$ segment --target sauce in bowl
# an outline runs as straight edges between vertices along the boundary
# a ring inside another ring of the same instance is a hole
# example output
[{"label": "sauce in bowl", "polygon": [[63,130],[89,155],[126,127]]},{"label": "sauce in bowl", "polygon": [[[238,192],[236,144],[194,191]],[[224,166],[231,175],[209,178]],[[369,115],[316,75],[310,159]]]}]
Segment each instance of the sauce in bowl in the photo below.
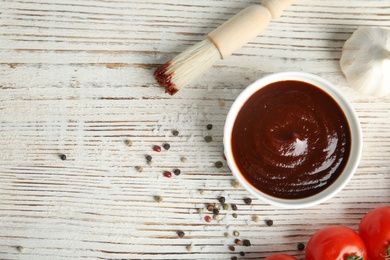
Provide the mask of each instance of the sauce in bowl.
[{"label": "sauce in bowl", "polygon": [[319,88],[306,82],[294,80],[286,80],[271,83],[256,91],[244,104],[238,113],[233,126],[231,137],[231,147],[234,161],[241,174],[254,188],[271,196],[284,199],[298,199],[310,197],[324,190],[337,180],[347,163],[351,149],[351,134],[347,120],[341,108],[331,96]]}]

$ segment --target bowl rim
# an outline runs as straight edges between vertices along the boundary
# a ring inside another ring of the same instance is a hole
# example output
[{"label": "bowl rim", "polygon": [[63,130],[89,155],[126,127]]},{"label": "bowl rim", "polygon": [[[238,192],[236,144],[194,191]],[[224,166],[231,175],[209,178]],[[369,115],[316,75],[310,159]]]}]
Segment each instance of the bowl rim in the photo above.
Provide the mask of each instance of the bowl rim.
[{"label": "bowl rim", "polygon": [[[283,208],[304,208],[317,205],[330,199],[343,189],[351,179],[359,165],[362,153],[363,144],[362,131],[357,113],[348,100],[337,87],[328,81],[316,75],[304,72],[280,72],[267,75],[257,80],[244,89],[238,96],[233,103],[227,115],[224,127],[224,134],[223,138],[224,152],[228,166],[232,172],[233,175],[246,190],[259,199],[269,204]],[[231,147],[231,135],[236,116],[244,104],[257,90],[274,82],[283,81],[287,80],[296,80],[305,82],[315,86],[321,89],[333,98],[343,111],[350,129],[351,141],[351,148],[349,157],[344,169],[338,178],[328,187],[324,190],[312,196],[299,199],[285,199],[272,196],[258,190],[248,183],[242,175],[235,164]]]}]

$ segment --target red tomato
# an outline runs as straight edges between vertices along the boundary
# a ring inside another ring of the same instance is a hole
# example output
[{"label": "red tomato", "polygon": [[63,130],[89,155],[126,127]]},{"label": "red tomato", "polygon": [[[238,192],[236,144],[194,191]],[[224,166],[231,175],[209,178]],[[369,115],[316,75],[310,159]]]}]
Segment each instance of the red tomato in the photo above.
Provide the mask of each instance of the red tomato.
[{"label": "red tomato", "polygon": [[358,233],[351,229],[347,227],[343,226],[329,226],[318,231],[311,237],[306,247],[306,260],[354,260],[367,260],[367,251],[364,243]]},{"label": "red tomato", "polygon": [[390,259],[390,206],[385,206],[369,211],[363,218],[360,223],[359,228],[359,233],[366,245],[368,251],[368,255],[370,260],[381,260]]},{"label": "red tomato", "polygon": [[275,254],[271,255],[265,258],[264,260],[296,260],[298,259],[294,257],[286,254]]}]

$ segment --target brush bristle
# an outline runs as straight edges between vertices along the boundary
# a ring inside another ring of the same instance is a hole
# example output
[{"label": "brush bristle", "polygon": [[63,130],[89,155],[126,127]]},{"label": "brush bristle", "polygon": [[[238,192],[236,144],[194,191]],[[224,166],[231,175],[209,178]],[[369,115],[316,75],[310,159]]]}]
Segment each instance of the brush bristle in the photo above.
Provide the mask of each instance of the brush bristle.
[{"label": "brush bristle", "polygon": [[154,77],[161,86],[165,88],[165,92],[173,95],[193,80],[202,74],[221,58],[220,54],[217,48],[207,37],[206,39],[193,46],[192,46],[168,62],[160,66],[154,73]]}]

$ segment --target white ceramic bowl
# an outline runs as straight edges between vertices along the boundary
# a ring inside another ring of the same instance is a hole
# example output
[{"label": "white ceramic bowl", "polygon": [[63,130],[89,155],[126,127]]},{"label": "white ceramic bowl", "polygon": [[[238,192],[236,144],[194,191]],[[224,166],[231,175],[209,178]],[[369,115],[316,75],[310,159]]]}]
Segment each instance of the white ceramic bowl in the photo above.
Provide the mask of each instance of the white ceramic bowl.
[{"label": "white ceramic bowl", "polygon": [[[353,176],[358,166],[361,157],[362,149],[362,135],[359,120],[354,109],[340,91],[333,85],[327,81],[315,75],[299,72],[284,72],[269,75],[258,80],[246,88],[237,98],[230,109],[226,121],[224,129],[224,147],[227,163],[233,174],[243,187],[257,198],[272,205],[284,208],[303,208],[313,206],[323,202],[329,199],[343,189]],[[260,191],[247,182],[238,168],[234,159],[231,144],[232,132],[236,117],[244,104],[251,96],[261,88],[271,83],[286,80],[293,80],[305,82],[318,87],[327,93],[336,101],[343,111],[350,127],[351,143],[351,148],[349,157],[343,171],[337,179],[327,188],[319,193],[306,198],[294,199],[285,199],[272,196]]]}]

